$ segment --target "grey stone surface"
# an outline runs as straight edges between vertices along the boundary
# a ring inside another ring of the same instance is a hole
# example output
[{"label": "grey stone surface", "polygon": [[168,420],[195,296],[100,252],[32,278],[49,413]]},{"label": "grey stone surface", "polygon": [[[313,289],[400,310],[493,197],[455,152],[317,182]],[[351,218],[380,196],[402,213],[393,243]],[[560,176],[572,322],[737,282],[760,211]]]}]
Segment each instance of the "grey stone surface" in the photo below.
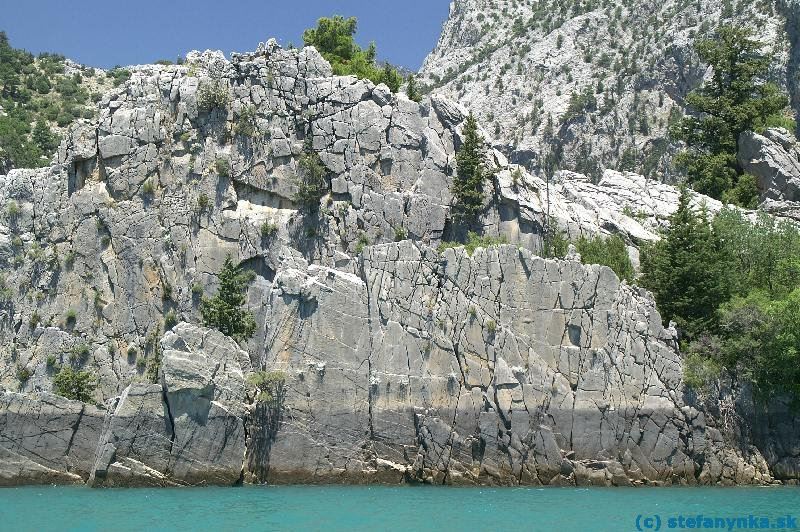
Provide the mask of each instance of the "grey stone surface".
[{"label": "grey stone surface", "polygon": [[[547,211],[568,235],[620,233],[631,246],[654,238],[676,203],[677,190],[631,174],[607,172],[596,185],[578,174],[560,173],[549,183],[509,163],[499,151],[487,150],[487,160],[497,172],[486,184],[485,234],[504,236],[512,245],[477,250],[470,258],[463,249],[435,250],[450,234],[451,187],[465,109],[437,95],[418,104],[367,81],[331,76],[330,67],[314,49],[282,50],[272,40],[249,54],[189,53],[187,64],[134,66],[132,80],[102,97],[98,121],[77,124],[61,145],[58,164],[40,170],[14,170],[0,178],[0,262],[5,273],[0,298],[0,483],[87,482],[97,486],[232,484],[239,482],[422,482],[468,484],[762,483],[797,478],[795,418],[777,426],[772,411],[756,412],[754,419],[766,419],[757,438],[730,436],[715,411],[684,398],[682,363],[672,330],[664,328],[650,296],[619,281],[608,268],[537,257]],[[217,292],[217,274],[228,254],[255,274],[246,301],[258,324],[253,338],[240,344],[200,325],[199,299]],[[60,364],[90,371],[99,378],[91,406],[52,396],[52,377]],[[325,165],[326,191],[314,209],[297,202],[298,180],[310,156]],[[286,386],[269,401],[260,401],[245,377],[256,370],[283,371]],[[227,94],[217,108],[201,105],[212,88]],[[713,210],[722,206],[696,195]]]},{"label": "grey stone surface", "polygon": [[762,192],[762,199],[784,202],[800,202],[800,148],[793,136],[783,129],[769,129],[762,135],[752,132],[744,132],[740,137],[738,159],[744,170],[756,177],[758,185]]}]

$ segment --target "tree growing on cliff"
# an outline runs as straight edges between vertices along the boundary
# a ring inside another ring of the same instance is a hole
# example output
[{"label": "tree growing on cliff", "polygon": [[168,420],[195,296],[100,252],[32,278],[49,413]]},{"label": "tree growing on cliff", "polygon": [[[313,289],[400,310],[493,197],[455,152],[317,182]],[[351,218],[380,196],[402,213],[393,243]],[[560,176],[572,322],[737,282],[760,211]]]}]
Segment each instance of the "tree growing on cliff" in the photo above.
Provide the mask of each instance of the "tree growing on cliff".
[{"label": "tree growing on cliff", "polygon": [[684,187],[680,196],[678,210],[669,218],[669,228],[662,239],[643,250],[641,264],[642,268],[641,285],[653,292],[663,319],[675,321],[685,336],[691,339],[704,332],[717,330],[717,309],[729,298],[726,262],[722,259],[719,249],[719,242],[704,212],[698,212],[690,205],[690,192]]},{"label": "tree growing on cliff", "polygon": [[416,77],[412,75],[408,77],[406,85],[406,92],[409,99],[416,102],[420,102],[422,98]]},{"label": "tree growing on cliff", "polygon": [[772,57],[762,51],[763,45],[752,38],[752,30],[742,27],[724,26],[719,29],[717,38],[702,40],[696,44],[696,49],[701,60],[713,67],[713,77],[708,83],[687,95],[686,102],[694,115],[685,117],[672,128],[672,136],[686,143],[688,149],[678,155],[676,162],[686,173],[689,181],[697,191],[715,198],[747,204],[752,204],[754,191],[751,180],[742,180],[743,171],[737,162],[738,138],[742,132],[755,129],[771,121],[786,108],[788,101],[775,84],[766,81]]},{"label": "tree growing on cliff", "polygon": [[478,132],[477,121],[471,112],[464,123],[462,135],[463,142],[456,155],[457,169],[457,175],[453,182],[451,191],[454,197],[453,215],[457,222],[471,224],[475,222],[483,209],[484,199],[484,187],[486,171],[484,159],[483,140]]},{"label": "tree growing on cliff", "polygon": [[200,310],[204,325],[215,328],[238,341],[245,340],[251,337],[255,330],[255,320],[253,314],[244,308],[247,288],[253,277],[252,272],[242,270],[240,266],[233,263],[230,255],[228,255],[219,274],[219,287],[217,295],[211,298],[202,298]]},{"label": "tree growing on cliff", "polygon": [[85,370],[76,371],[72,367],[64,366],[59,371],[53,378],[53,389],[56,394],[69,399],[85,402],[91,402],[93,393],[97,385],[97,380],[93,374]]},{"label": "tree growing on cliff", "polygon": [[395,68],[387,63],[381,68],[376,63],[377,50],[373,42],[364,50],[355,42],[354,37],[357,27],[357,21],[355,17],[346,18],[337,15],[332,17],[323,17],[318,19],[316,28],[307,29],[303,34],[303,40],[306,46],[314,46],[332,66],[333,73],[337,75],[354,75],[361,79],[369,79],[377,84],[384,83],[389,87],[392,92],[397,92],[402,84],[402,78]]},{"label": "tree growing on cliff", "polygon": [[631,283],[635,276],[635,271],[629,257],[625,241],[618,235],[613,235],[608,237],[597,236],[590,238],[582,236],[576,244],[576,248],[580,255],[584,264],[598,264],[610,267],[617,275],[622,280],[626,280]]}]

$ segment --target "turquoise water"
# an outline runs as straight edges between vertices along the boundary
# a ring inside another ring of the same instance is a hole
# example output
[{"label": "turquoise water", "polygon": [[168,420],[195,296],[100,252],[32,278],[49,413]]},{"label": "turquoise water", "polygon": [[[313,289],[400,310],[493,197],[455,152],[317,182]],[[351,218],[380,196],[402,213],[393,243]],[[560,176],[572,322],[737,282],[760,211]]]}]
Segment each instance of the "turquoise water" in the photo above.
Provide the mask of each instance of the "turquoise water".
[{"label": "turquoise water", "polygon": [[641,515],[638,526],[647,531],[645,518],[659,516],[662,530],[669,530],[667,518],[700,514],[707,516],[734,517],[753,514],[774,519],[789,514],[800,517],[800,488],[459,488],[437,487],[266,487],[167,489],[92,489],[77,487],[33,487],[0,489],[0,531],[53,530],[371,530],[515,530],[604,531],[637,530],[637,516]]}]

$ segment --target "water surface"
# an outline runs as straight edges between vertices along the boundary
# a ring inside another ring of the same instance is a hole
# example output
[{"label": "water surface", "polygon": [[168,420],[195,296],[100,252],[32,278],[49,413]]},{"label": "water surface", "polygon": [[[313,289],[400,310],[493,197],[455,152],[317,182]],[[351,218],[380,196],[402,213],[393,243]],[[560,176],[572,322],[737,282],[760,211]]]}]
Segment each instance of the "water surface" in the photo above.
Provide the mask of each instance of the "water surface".
[{"label": "water surface", "polygon": [[659,516],[662,530],[669,530],[667,519],[695,515],[726,517],[757,515],[774,519],[788,514],[800,517],[800,488],[465,488],[443,487],[273,487],[250,487],[232,488],[120,489],[91,489],[83,487],[32,487],[0,489],[0,530],[194,530],[530,530],[573,530],[604,531],[637,530],[637,516],[640,528],[646,530],[644,518]]}]

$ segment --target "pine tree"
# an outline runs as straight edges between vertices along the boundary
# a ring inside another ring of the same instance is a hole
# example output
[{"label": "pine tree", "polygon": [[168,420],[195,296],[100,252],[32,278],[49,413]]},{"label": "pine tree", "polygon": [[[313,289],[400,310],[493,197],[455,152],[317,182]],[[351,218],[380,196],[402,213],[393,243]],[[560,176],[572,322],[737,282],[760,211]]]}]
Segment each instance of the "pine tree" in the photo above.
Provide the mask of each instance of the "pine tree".
[{"label": "pine tree", "polygon": [[[763,45],[752,38],[752,30],[741,27],[724,26],[719,30],[717,39],[701,40],[695,47],[701,59],[713,68],[713,78],[701,88],[688,94],[686,102],[696,115],[683,118],[672,131],[674,137],[687,143],[688,150],[677,157],[677,163],[686,171],[689,181],[698,192],[720,199],[737,184],[743,172],[737,161],[738,140],[741,133],[758,127],[786,108],[788,101],[775,84],[766,82],[772,57],[761,53]],[[743,201],[741,189],[734,196],[724,199]],[[744,198],[746,204],[751,198]]]},{"label": "pine tree", "polygon": [[457,168],[457,175],[453,182],[452,193],[455,199],[454,212],[455,219],[459,222],[470,224],[475,222],[483,208],[485,172],[484,162],[483,141],[478,132],[477,121],[471,112],[465,122],[463,129],[463,143],[456,156]]},{"label": "pine tree", "polygon": [[641,285],[654,293],[658,308],[664,320],[674,320],[686,336],[693,338],[702,332],[713,331],[717,328],[717,308],[729,298],[729,283],[726,276],[726,262],[719,249],[719,243],[704,212],[698,213],[690,206],[690,192],[684,187],[681,192],[678,209],[670,218],[669,228],[662,239],[645,250],[642,256],[642,270]]},{"label": "pine tree", "polygon": [[245,340],[251,337],[255,330],[255,320],[253,314],[243,308],[248,284],[252,281],[252,273],[242,271],[239,265],[234,265],[230,255],[228,255],[219,274],[219,287],[217,295],[212,298],[203,298],[200,309],[204,324],[209,327],[213,327],[225,334],[237,340]]},{"label": "pine tree", "polygon": [[384,83],[389,87],[392,92],[397,92],[402,84],[403,78],[396,69],[387,63],[381,68],[376,64],[377,52],[374,42],[364,50],[355,42],[354,37],[357,27],[357,20],[353,17],[347,18],[337,15],[329,18],[325,17],[318,19],[316,28],[307,29],[303,34],[304,45],[315,47],[331,65],[334,75],[354,75],[361,79],[369,79],[377,84]]}]

